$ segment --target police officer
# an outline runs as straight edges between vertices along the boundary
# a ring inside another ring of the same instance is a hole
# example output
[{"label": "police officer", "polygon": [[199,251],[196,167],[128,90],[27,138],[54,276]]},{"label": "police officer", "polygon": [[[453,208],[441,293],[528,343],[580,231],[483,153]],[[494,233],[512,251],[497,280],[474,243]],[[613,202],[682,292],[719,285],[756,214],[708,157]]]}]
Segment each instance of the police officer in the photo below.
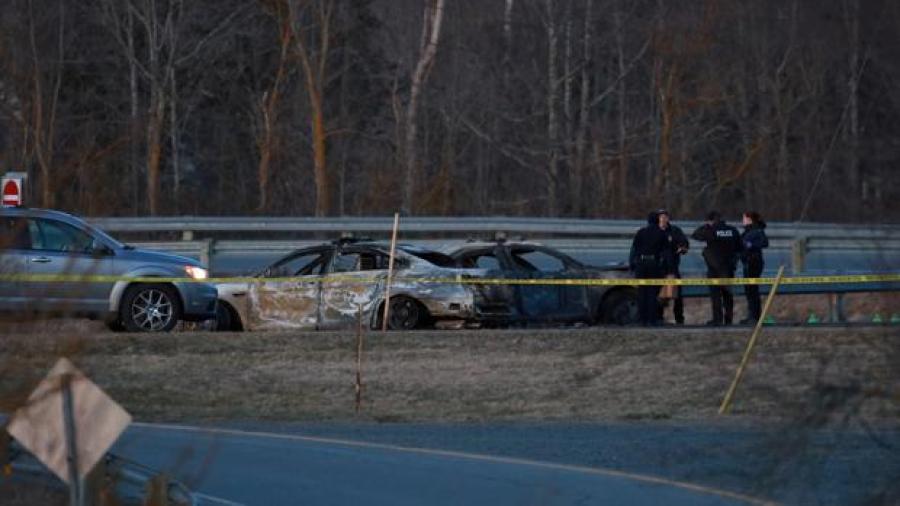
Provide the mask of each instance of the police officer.
[{"label": "police officer", "polygon": [[[695,230],[691,237],[696,240],[707,243],[702,253],[707,266],[707,277],[712,278],[734,278],[737,260],[742,250],[742,244],[739,232],[736,228],[727,224],[723,221],[720,213],[713,211],[708,214],[706,223]],[[715,326],[733,324],[733,296],[729,286],[711,285],[710,292],[712,311],[712,319],[706,324]]]},{"label": "police officer", "polygon": [[[765,232],[766,224],[759,213],[752,211],[748,211],[743,214],[744,231],[741,236],[743,249],[742,260],[744,278],[757,278],[761,276],[764,267],[764,263],[762,250],[770,245]],[[741,320],[740,324],[755,324],[761,315],[761,302],[758,285],[745,285],[745,293],[747,301],[748,311],[747,318]]]},{"label": "police officer", "polygon": [[[638,230],[634,238],[630,254],[629,263],[637,279],[654,279],[663,277],[668,246],[666,233],[659,226],[656,212],[649,214],[648,225]],[[657,298],[660,288],[659,286],[638,286],[638,306],[640,322],[646,326],[659,325],[659,315],[657,303]]]},{"label": "police officer", "polygon": [[[664,275],[673,277],[677,279],[681,279],[680,266],[681,256],[686,254],[689,249],[689,242],[681,228],[671,223],[671,217],[668,211],[664,209],[656,211],[659,228],[666,233],[668,250],[665,256]],[[673,314],[677,325],[684,325],[684,311],[681,285],[676,285],[674,289]],[[664,321],[665,302],[659,306],[659,319]]]}]

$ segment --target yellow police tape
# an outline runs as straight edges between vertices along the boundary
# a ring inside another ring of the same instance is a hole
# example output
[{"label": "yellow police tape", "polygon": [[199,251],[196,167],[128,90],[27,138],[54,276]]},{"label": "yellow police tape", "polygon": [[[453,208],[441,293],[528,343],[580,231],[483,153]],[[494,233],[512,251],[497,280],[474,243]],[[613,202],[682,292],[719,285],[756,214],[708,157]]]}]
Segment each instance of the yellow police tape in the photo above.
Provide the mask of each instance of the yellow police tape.
[{"label": "yellow police tape", "polygon": [[[247,283],[344,284],[371,284],[382,282],[384,275],[343,276],[339,275],[286,277],[226,277],[199,279],[185,277],[125,276],[86,274],[0,274],[0,282],[63,283],[113,283],[118,282],[141,283]],[[482,278],[459,275],[454,277],[431,277],[399,276],[393,277],[392,284],[413,283],[487,285],[590,286],[662,286],[666,285],[687,286],[710,285],[772,285],[776,278],[686,278],[678,279],[590,278],[570,279],[548,278]],[[900,283],[900,273],[785,277],[780,284],[796,285],[800,284],[873,283]]]}]

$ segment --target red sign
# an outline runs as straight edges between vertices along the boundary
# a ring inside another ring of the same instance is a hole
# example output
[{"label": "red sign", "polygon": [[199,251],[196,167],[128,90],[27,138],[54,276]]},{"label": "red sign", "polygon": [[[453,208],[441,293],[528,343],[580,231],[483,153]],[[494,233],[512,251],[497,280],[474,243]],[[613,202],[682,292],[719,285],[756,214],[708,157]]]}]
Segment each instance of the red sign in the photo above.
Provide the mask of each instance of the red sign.
[{"label": "red sign", "polygon": [[22,203],[21,188],[21,181],[14,179],[4,179],[2,186],[2,205],[7,206],[20,206]]}]

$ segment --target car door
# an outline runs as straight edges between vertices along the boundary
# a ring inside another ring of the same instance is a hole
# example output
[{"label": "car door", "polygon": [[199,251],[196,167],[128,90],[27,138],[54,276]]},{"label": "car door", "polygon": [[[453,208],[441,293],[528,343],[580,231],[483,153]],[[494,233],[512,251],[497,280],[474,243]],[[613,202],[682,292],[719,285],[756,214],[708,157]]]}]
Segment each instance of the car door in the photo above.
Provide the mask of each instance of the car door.
[{"label": "car door", "polygon": [[[557,279],[578,279],[585,277],[577,261],[559,252],[547,247],[536,246],[533,251],[524,254],[524,259],[537,267],[547,277]],[[557,285],[560,293],[560,301],[561,313],[566,320],[592,321],[592,307],[589,287],[582,285],[563,285]]]},{"label": "car door", "polygon": [[562,296],[560,288],[555,285],[539,284],[543,280],[556,278],[555,274],[561,266],[555,264],[544,255],[536,253],[534,249],[529,247],[516,246],[507,248],[507,255],[510,270],[516,271],[516,276],[531,281],[535,281],[535,284],[523,284],[516,286],[519,293],[519,307],[523,315],[530,320],[546,320],[550,321],[562,319]]},{"label": "car door", "polygon": [[28,274],[27,256],[31,247],[31,240],[26,219],[18,217],[2,216],[0,220],[0,311],[17,312],[24,310],[29,306],[23,288],[25,284],[10,277]]},{"label": "car door", "polygon": [[[328,275],[322,285],[322,301],[320,315],[320,327],[332,329],[353,327],[357,322],[361,308],[364,318],[368,318],[377,308],[377,304],[384,291],[389,259],[387,255],[373,248],[350,246],[338,250],[332,259]],[[395,258],[395,269],[401,270],[402,262]]]},{"label": "car door", "polygon": [[318,248],[296,252],[277,261],[266,269],[249,288],[249,314],[252,328],[271,329],[295,328],[300,329],[314,329],[318,327],[321,283],[321,277],[331,255],[330,249]]},{"label": "car door", "polygon": [[62,275],[87,278],[83,280],[52,280],[28,282],[22,287],[34,308],[40,311],[101,314],[109,310],[109,296],[115,282],[104,278],[114,274],[115,257],[111,249],[96,241],[94,237],[85,231],[70,224],[54,219],[28,217],[28,227],[32,246],[27,257],[29,274],[44,276]]},{"label": "car door", "polygon": [[[499,284],[475,284],[475,305],[481,316],[488,319],[495,318],[502,320],[520,317],[517,285]],[[509,264],[501,247],[496,246],[467,249],[455,254],[454,258],[462,268],[485,270],[484,278],[504,279],[516,276],[516,272],[504,268],[504,264]]]}]

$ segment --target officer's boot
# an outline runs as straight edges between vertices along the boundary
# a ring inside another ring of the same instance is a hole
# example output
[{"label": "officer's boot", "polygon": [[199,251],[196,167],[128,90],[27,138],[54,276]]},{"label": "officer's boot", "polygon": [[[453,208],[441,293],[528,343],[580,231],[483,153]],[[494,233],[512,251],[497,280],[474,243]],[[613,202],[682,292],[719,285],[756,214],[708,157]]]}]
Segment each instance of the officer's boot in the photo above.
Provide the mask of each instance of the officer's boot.
[{"label": "officer's boot", "polygon": [[712,320],[708,321],[706,325],[717,326],[721,325],[723,320],[722,307],[722,299],[720,289],[720,287],[710,286],[712,314]]},{"label": "officer's boot", "polygon": [[733,295],[729,287],[722,287],[722,296],[724,304],[724,325],[731,325],[733,322]]}]

